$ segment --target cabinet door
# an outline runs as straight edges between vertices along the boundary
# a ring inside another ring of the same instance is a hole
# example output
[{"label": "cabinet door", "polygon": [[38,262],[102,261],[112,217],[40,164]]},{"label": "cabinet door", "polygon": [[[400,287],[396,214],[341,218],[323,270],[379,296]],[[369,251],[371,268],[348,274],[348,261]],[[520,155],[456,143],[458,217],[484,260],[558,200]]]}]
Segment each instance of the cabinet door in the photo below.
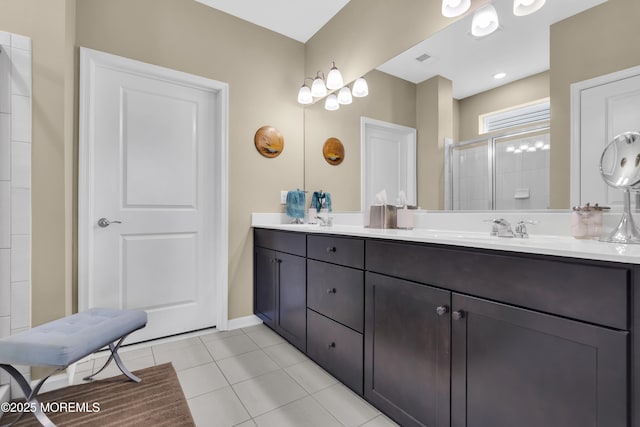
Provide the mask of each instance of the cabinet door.
[{"label": "cabinet door", "polygon": [[277,292],[276,261],[275,251],[262,248],[256,246],[254,256],[254,293],[255,297],[254,304],[254,313],[259,317],[269,326],[273,328],[276,326],[276,300]]},{"label": "cabinet door", "polygon": [[379,408],[404,426],[447,427],[450,423],[450,315],[449,310],[451,293],[431,287],[368,272],[365,279],[365,396]]},{"label": "cabinet door", "polygon": [[306,349],[306,260],[302,257],[276,252],[276,256],[278,269],[278,313],[277,328],[278,332],[294,345],[304,352]]},{"label": "cabinet door", "polygon": [[457,427],[555,427],[627,427],[628,410],[627,395],[627,333],[470,297],[453,294],[452,309],[452,426]]}]

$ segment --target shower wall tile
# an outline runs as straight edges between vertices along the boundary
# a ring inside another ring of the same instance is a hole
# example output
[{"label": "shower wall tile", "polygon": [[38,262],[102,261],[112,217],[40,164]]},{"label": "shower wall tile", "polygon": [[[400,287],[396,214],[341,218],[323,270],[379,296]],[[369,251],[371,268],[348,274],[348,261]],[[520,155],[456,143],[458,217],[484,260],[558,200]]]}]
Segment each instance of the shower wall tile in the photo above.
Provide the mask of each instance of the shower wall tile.
[{"label": "shower wall tile", "polygon": [[0,31],[0,45],[5,45],[10,46],[11,44],[11,33]]},{"label": "shower wall tile", "polygon": [[11,237],[11,282],[27,281],[30,281],[30,236],[16,235]]},{"label": "shower wall tile", "polygon": [[10,249],[0,249],[0,317],[10,316],[11,312],[10,309],[11,305],[10,270]]},{"label": "shower wall tile", "polygon": [[11,149],[12,188],[31,188],[31,144],[20,142],[12,142]]},{"label": "shower wall tile", "polygon": [[28,328],[30,325],[30,311],[29,307],[30,299],[30,282],[15,282],[11,284],[11,327],[12,331],[17,329]]},{"label": "shower wall tile", "polygon": [[31,63],[32,58],[30,51],[21,49],[12,48],[11,53],[11,61],[12,65],[11,76],[11,93],[15,95],[17,94],[27,96],[31,95],[32,78]]},{"label": "shower wall tile", "polygon": [[0,44],[0,112],[5,113],[11,113],[11,50],[7,45]]},{"label": "shower wall tile", "polygon": [[11,34],[11,43],[13,48],[16,48],[26,50],[32,50],[32,40],[28,37],[15,34]]},{"label": "shower wall tile", "polygon": [[0,181],[0,248],[11,248],[11,191],[10,182],[6,181]]},{"label": "shower wall tile", "polygon": [[11,118],[11,140],[15,142],[17,141],[22,142],[31,142],[31,129],[32,125],[31,114],[31,99],[29,96],[17,95],[11,95],[11,102],[12,111]]},{"label": "shower wall tile", "polygon": [[0,181],[7,181],[11,179],[11,156],[10,125],[10,115],[6,113],[0,113]]},{"label": "shower wall tile", "polygon": [[13,188],[11,192],[11,231],[12,235],[17,235],[21,234],[23,235],[30,234],[31,224],[31,192],[29,189],[17,188]]},{"label": "shower wall tile", "polygon": [[10,317],[6,316],[4,317],[0,317],[0,338],[4,338],[10,336],[11,329],[10,326]]}]

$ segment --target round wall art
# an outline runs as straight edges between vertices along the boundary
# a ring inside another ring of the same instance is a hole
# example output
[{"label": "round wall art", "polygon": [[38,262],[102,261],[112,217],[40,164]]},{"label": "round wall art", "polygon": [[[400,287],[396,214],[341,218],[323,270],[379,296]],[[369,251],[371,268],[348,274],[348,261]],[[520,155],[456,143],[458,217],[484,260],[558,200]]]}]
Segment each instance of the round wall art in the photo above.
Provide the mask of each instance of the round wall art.
[{"label": "round wall art", "polygon": [[254,137],[255,148],[265,157],[272,158],[276,157],[281,154],[284,148],[284,139],[281,133],[275,128],[271,126],[264,126],[258,129]]},{"label": "round wall art", "polygon": [[337,138],[331,137],[326,140],[323,146],[323,155],[325,159],[329,164],[334,165],[339,165],[343,160],[345,155],[343,143]]}]

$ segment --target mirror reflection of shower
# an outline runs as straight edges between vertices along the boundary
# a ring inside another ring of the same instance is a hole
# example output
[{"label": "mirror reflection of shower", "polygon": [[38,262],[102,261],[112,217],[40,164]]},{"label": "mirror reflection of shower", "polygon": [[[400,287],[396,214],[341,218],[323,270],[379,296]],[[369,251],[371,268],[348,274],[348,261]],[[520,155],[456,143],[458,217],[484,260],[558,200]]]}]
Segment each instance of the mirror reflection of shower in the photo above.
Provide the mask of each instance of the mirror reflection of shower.
[{"label": "mirror reflection of shower", "polygon": [[450,144],[445,152],[448,171],[445,182],[447,195],[448,209],[459,210],[519,210],[548,209],[550,202],[549,180],[550,172],[550,127],[544,127],[524,131],[503,133],[499,135],[487,138]]}]

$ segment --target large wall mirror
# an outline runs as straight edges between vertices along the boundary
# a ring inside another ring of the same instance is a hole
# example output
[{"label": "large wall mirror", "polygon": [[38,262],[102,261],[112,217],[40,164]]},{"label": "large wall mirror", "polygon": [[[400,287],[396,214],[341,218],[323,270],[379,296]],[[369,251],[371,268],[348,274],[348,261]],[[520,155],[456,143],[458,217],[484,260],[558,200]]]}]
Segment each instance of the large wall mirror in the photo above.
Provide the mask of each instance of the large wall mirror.
[{"label": "large wall mirror", "polygon": [[[323,101],[305,108],[305,187],[310,190],[332,191],[334,208],[338,211],[360,211],[367,208],[362,205],[361,163],[360,130],[361,116],[417,129],[417,204],[425,210],[448,209],[453,206],[451,200],[445,200],[445,183],[450,186],[449,178],[462,175],[445,167],[445,140],[453,143],[470,142],[483,138],[497,138],[493,151],[504,148],[498,163],[510,162],[514,157],[505,141],[512,141],[507,129],[481,133],[480,119],[483,115],[546,101],[554,105],[554,96],[565,96],[552,91],[554,72],[550,55],[554,43],[566,44],[566,36],[576,24],[566,18],[585,13],[609,13],[603,5],[607,0],[575,0],[549,1],[537,13],[524,17],[515,17],[512,12],[513,0],[493,0],[500,20],[500,30],[481,39],[475,39],[470,33],[472,15],[466,16],[419,44],[409,48],[365,76],[369,84],[369,97],[357,99],[336,111],[325,111]],[[567,144],[559,152],[568,152],[568,141],[554,141],[548,129],[554,121],[552,108],[552,120],[544,119],[513,128],[514,135],[526,129],[546,129],[545,136],[534,140],[540,132],[532,134],[531,146],[547,150],[535,163],[548,169],[528,175],[546,182],[509,188],[509,200],[493,202],[493,208],[522,209],[555,207],[548,200],[556,200],[558,207],[569,207],[568,189],[566,196],[554,194],[554,178],[568,176],[569,155],[554,155],[555,144]],[[330,137],[340,138],[345,148],[345,159],[339,167],[330,166],[322,159],[322,144]],[[528,194],[533,200],[535,188],[548,192],[542,206],[523,203]],[[515,168],[528,162],[520,161],[506,166]],[[503,79],[495,79],[495,75],[502,72],[507,73]],[[635,43],[631,40],[619,39],[619,44]],[[486,150],[480,157],[482,162],[488,161]],[[590,15],[586,19],[593,24],[595,17]],[[474,189],[467,187],[465,192],[473,194]],[[609,2],[627,2],[627,0],[609,0]],[[566,28],[555,29],[566,22]]]}]

